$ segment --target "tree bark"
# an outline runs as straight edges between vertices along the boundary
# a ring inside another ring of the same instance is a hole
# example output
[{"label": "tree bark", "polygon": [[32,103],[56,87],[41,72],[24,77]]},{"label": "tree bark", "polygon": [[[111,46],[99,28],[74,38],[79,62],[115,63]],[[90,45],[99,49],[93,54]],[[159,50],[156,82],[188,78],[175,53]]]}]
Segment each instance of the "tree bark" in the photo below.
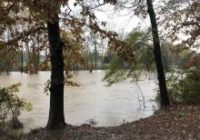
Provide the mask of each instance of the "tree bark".
[{"label": "tree bark", "polygon": [[152,29],[153,40],[154,46],[154,54],[156,65],[158,77],[160,93],[160,103],[161,107],[165,107],[170,105],[169,99],[168,97],[168,93],[166,85],[166,81],[164,69],[163,64],[161,52],[160,46],[160,42],[158,33],[158,29],[156,20],[156,16],[154,10],[152,0],[147,0],[148,11],[151,23]]},{"label": "tree bark", "polygon": [[48,123],[46,128],[49,129],[55,129],[64,128],[66,124],[65,125],[64,112],[64,74],[63,70],[64,66],[63,57],[63,44],[60,38],[59,23],[58,19],[56,20],[53,21],[55,22],[49,22],[47,23],[49,44],[50,44],[50,52],[51,72],[51,77],[50,96],[50,103],[49,116]]}]

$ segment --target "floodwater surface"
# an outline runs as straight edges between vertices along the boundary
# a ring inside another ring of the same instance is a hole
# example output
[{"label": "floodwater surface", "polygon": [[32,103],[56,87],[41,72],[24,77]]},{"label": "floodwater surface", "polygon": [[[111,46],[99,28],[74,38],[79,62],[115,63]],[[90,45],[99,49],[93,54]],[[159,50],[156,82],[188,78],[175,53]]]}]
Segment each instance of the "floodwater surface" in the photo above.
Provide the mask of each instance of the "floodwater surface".
[{"label": "floodwater surface", "polygon": [[[80,84],[80,87],[65,87],[65,92],[64,96],[65,104],[64,102],[65,119],[68,124],[75,125],[79,125],[87,123],[96,126],[114,126],[122,124],[122,123],[134,121],[152,115],[157,105],[154,101],[151,100],[155,98],[156,92],[155,90],[157,87],[155,75],[152,79],[146,78],[136,83],[122,82],[114,85],[110,87],[107,87],[105,82],[101,82],[105,72],[100,70],[98,71],[94,71],[90,73],[87,71],[80,71],[74,73],[74,81]],[[21,84],[19,96],[23,98],[32,103],[33,107],[32,111],[30,112],[23,111],[20,116],[20,121],[24,123],[24,131],[28,132],[29,130],[40,127],[45,127],[48,119],[49,105],[49,95],[44,93],[45,82],[50,78],[50,72],[40,72],[36,75],[22,74],[18,72],[11,72],[10,75],[0,75],[0,83],[1,87],[10,85],[16,83],[20,82]]]}]

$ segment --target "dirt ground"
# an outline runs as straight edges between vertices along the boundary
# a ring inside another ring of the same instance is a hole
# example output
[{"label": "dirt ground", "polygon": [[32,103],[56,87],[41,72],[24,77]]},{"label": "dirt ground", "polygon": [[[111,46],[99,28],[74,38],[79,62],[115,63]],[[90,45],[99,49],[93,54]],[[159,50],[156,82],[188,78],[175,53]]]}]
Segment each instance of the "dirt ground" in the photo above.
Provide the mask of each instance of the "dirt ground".
[{"label": "dirt ground", "polygon": [[[79,127],[67,126],[64,130],[48,131],[44,129],[33,130],[30,134],[22,136],[22,140],[200,140],[200,106],[177,106],[173,107],[163,110],[157,111],[153,116],[133,122],[124,124],[120,126],[115,127],[99,128],[95,128],[88,125],[83,125]],[[0,140],[12,139],[12,138],[5,136],[0,133]]]}]

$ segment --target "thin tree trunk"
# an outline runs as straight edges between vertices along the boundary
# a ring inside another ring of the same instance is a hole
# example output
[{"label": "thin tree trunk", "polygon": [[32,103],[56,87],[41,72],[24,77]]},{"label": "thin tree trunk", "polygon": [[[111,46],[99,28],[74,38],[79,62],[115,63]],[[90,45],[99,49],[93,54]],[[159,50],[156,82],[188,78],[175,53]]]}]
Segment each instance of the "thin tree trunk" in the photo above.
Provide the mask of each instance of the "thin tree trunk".
[{"label": "thin tree trunk", "polygon": [[27,63],[27,69],[26,67],[27,73],[29,73],[31,72],[31,58],[30,53],[29,42],[26,42],[27,56],[26,65]]},{"label": "thin tree trunk", "polygon": [[36,65],[37,69],[36,67],[37,71],[37,73],[40,69],[40,48],[39,50],[40,46],[39,34],[38,33],[37,41],[38,45],[37,43],[38,47],[37,52],[37,67]]},{"label": "thin tree trunk", "polygon": [[20,56],[20,69],[22,74],[24,72],[23,65],[24,61],[23,54],[23,49],[21,47]]},{"label": "thin tree trunk", "polygon": [[63,128],[66,124],[65,125],[64,112],[64,74],[63,70],[64,66],[63,57],[63,44],[60,38],[59,26],[59,22],[60,21],[56,20],[53,22],[48,22],[48,36],[50,47],[50,52],[51,72],[51,78],[50,97],[50,106],[48,123],[47,125],[47,129],[56,129]]},{"label": "thin tree trunk", "polygon": [[97,43],[95,39],[94,46],[94,59],[95,61],[94,66],[95,68],[93,69],[97,70],[97,54],[98,56],[97,49]]},{"label": "thin tree trunk", "polygon": [[37,59],[36,70],[38,72],[40,69],[40,53],[38,49],[37,56],[36,55]]},{"label": "thin tree trunk", "polygon": [[159,85],[160,92],[160,96],[161,100],[160,101],[161,107],[165,107],[170,105],[169,98],[168,99],[168,94],[166,86],[166,82],[164,69],[163,64],[161,52],[160,46],[160,42],[159,38],[157,25],[155,12],[154,11],[152,0],[147,0],[148,11],[151,22],[152,30],[153,39],[154,47],[154,54],[157,70]]}]

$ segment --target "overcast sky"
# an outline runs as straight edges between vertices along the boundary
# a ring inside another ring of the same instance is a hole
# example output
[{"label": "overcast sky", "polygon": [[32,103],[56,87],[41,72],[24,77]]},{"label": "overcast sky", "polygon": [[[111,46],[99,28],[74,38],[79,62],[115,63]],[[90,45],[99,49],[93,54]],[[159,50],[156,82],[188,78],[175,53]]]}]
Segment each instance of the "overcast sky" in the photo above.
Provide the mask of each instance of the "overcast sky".
[{"label": "overcast sky", "polygon": [[104,12],[96,11],[95,13],[98,19],[101,20],[108,22],[106,28],[109,30],[113,30],[119,33],[120,34],[127,34],[127,33],[132,31],[133,29],[137,27],[138,29],[139,27],[143,28],[147,27],[149,24],[147,20],[141,19],[140,20],[137,16],[136,17],[132,11],[124,10],[119,10],[121,11],[114,10],[113,6],[107,5],[102,8]]},{"label": "overcast sky", "polygon": [[[107,4],[103,6],[94,10],[94,12],[96,16],[99,20],[100,21],[104,21],[107,23],[106,28],[106,29],[115,31],[119,33],[120,34],[126,34],[131,31],[135,28],[140,26],[143,28],[147,28],[145,27],[149,26],[149,22],[148,20],[140,19],[136,16],[135,17],[133,11],[123,10],[115,10],[115,8],[113,5]],[[76,15],[79,14],[80,11],[78,10],[79,8],[78,6],[76,7],[73,6],[73,1],[71,1],[69,5],[72,10],[72,13]]]}]

